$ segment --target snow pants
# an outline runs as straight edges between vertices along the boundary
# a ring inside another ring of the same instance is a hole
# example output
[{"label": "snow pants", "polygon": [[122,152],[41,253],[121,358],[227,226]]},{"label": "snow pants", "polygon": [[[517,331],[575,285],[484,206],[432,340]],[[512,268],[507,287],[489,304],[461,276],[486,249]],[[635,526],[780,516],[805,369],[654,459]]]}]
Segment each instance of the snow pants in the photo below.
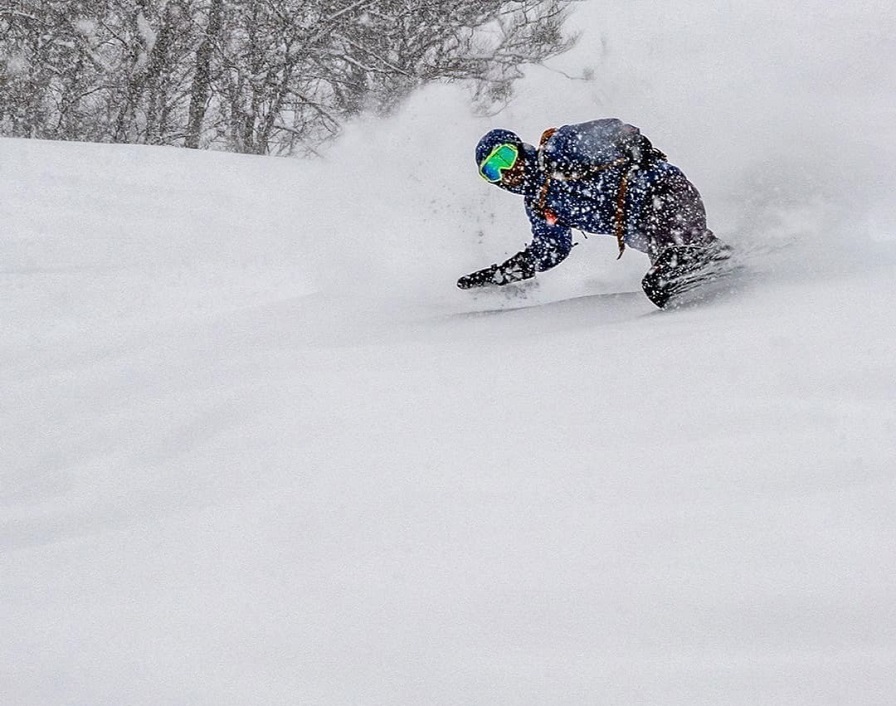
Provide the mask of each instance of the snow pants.
[{"label": "snow pants", "polygon": [[681,172],[676,171],[654,185],[647,207],[646,230],[648,241],[648,254],[651,264],[655,262],[661,252],[670,246],[679,245],[694,245],[702,247],[720,247],[723,243],[706,227],[706,213],[702,199],[696,188]]}]

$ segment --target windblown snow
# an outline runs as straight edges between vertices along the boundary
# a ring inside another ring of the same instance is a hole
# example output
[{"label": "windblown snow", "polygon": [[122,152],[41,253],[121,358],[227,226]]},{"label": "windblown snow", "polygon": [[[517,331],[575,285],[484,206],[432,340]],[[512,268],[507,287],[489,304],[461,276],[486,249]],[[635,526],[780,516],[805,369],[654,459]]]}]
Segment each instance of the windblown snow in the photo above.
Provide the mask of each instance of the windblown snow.
[{"label": "windblown snow", "polygon": [[[392,118],[359,122],[322,160],[312,162],[157,148],[0,140],[0,703],[13,704],[896,704],[896,177],[896,49],[892,6],[877,1],[839,6],[804,0],[788,7],[690,2],[580,5],[572,19],[583,35],[576,50],[527,75],[514,102],[493,118],[472,116],[462,87],[427,88]],[[534,142],[543,128],[609,115],[636,124],[701,188],[714,232],[743,252],[748,270],[702,305],[660,312],[638,290],[647,257],[629,250],[618,263],[613,238],[582,238],[568,261],[527,286],[470,295],[453,286],[458,276],[509,256],[529,240],[521,202],[479,180],[471,157],[477,138],[493,126],[509,127]]]}]

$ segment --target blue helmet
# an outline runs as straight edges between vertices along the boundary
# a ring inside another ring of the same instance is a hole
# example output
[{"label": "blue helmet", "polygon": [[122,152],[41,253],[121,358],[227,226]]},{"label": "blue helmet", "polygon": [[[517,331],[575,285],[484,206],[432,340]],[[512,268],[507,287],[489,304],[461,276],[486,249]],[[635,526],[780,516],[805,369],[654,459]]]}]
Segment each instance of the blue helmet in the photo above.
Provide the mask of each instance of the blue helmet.
[{"label": "blue helmet", "polygon": [[523,142],[517,134],[509,130],[499,128],[491,130],[482,137],[476,147],[475,153],[477,169],[481,168],[483,162],[491,153],[496,146],[503,144],[511,144],[517,146],[520,158],[524,165],[526,177],[524,182],[512,187],[502,182],[494,182],[498,187],[516,194],[528,193],[537,187],[533,186],[536,180],[537,164],[537,150],[533,146]]},{"label": "blue helmet", "polygon": [[481,166],[482,162],[487,158],[495,146],[502,144],[513,144],[521,148],[523,143],[520,137],[513,132],[505,129],[493,129],[481,138],[476,147],[475,153],[477,168]]}]

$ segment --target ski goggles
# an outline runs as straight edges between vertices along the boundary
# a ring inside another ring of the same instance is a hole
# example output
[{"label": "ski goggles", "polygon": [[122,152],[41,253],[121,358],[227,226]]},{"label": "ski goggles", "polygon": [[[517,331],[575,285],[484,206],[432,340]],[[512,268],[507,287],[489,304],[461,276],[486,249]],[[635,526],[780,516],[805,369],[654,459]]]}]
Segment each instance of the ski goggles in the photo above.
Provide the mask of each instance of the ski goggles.
[{"label": "ski goggles", "polygon": [[480,165],[480,173],[483,178],[492,184],[501,181],[503,172],[512,168],[516,164],[519,154],[518,147],[512,144],[504,143],[494,147],[490,153]]}]

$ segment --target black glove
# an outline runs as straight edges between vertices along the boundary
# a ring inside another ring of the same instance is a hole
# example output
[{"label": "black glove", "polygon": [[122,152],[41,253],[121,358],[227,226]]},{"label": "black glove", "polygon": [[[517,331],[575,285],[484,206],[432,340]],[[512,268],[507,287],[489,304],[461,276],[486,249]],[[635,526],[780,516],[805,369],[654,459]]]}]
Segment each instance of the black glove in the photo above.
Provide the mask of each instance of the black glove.
[{"label": "black glove", "polygon": [[461,277],[457,282],[457,286],[463,290],[491,285],[503,285],[531,278],[535,275],[535,267],[533,258],[529,250],[525,249],[510,258],[500,265],[494,264],[489,267]]},{"label": "black glove", "polygon": [[489,267],[464,276],[458,279],[457,284],[459,288],[464,290],[498,283],[495,279],[498,268],[498,264],[494,264]]}]

